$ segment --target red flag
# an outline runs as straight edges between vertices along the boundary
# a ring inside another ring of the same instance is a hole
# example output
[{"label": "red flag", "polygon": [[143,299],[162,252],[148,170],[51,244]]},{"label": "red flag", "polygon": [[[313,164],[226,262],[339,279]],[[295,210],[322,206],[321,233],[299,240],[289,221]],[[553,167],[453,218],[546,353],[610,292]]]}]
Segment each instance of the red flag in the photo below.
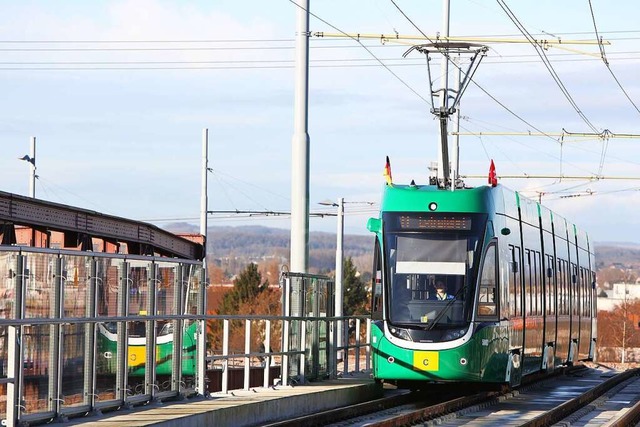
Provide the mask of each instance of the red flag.
[{"label": "red flag", "polygon": [[488,183],[493,187],[497,186],[498,181],[494,163],[493,159],[491,159],[491,162],[488,177]]},{"label": "red flag", "polygon": [[390,161],[388,156],[386,156],[386,164],[384,170],[383,175],[386,179],[387,186],[392,184],[392,179]]}]

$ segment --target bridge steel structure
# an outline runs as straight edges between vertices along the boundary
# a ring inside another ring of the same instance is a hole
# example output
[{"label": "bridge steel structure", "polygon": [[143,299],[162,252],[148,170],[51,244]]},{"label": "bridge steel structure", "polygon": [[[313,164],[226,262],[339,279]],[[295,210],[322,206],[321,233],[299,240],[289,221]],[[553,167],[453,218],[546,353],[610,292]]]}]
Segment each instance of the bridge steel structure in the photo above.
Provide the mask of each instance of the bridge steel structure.
[{"label": "bridge steel structure", "polygon": [[[17,244],[16,228],[23,226],[33,230],[29,246],[42,246],[37,241],[43,242],[45,247],[50,247],[52,232],[61,233],[64,239],[63,247],[93,251],[94,239],[103,241],[103,250],[111,246],[117,251],[122,244],[126,245],[128,254],[153,255],[203,260],[204,248],[202,244],[176,235],[150,224],[70,206],[0,191],[0,221],[1,245]],[[36,234],[40,235],[40,239],[34,238]]]},{"label": "bridge steel structure", "polygon": [[106,409],[124,407],[175,396],[205,393],[206,342],[205,335],[206,278],[205,274],[203,236],[180,237],[150,224],[70,206],[4,192],[0,193],[0,388],[6,398],[0,405],[0,417],[7,426],[65,419],[79,413],[98,413]]}]

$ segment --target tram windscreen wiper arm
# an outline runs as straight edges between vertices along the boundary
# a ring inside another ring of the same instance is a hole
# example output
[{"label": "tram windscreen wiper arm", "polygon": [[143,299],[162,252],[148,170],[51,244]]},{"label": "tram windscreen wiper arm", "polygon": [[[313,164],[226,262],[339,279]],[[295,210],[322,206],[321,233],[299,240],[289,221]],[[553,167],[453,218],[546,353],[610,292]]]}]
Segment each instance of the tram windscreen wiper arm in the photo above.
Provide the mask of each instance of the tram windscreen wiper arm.
[{"label": "tram windscreen wiper arm", "polygon": [[443,316],[444,314],[457,299],[459,295],[466,287],[466,285],[460,288],[455,294],[453,299],[448,300],[446,305],[444,307],[438,314],[433,321],[426,329],[426,331],[429,331],[433,329]]}]

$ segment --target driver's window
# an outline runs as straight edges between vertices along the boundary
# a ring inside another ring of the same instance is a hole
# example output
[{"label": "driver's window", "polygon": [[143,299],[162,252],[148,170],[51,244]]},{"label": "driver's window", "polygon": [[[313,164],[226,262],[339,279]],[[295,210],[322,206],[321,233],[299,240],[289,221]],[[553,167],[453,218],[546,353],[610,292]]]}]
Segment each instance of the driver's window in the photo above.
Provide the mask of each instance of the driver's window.
[{"label": "driver's window", "polygon": [[482,265],[478,298],[478,309],[477,313],[479,317],[495,317],[498,315],[497,306],[497,285],[496,262],[496,244],[492,243],[487,248]]},{"label": "driver's window", "polygon": [[374,253],[374,255],[372,285],[372,299],[371,303],[372,315],[372,319],[377,320],[382,319],[383,306],[382,289],[382,265],[381,248],[378,239],[376,238]]}]

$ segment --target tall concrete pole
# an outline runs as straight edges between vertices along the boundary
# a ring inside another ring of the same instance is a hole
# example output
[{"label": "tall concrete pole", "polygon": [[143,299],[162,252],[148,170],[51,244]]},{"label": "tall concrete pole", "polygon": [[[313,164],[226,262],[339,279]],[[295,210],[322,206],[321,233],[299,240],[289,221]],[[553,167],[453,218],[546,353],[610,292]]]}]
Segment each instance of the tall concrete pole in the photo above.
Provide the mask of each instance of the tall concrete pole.
[{"label": "tall concrete pole", "polygon": [[292,141],[292,162],[291,166],[292,174],[291,201],[291,233],[290,272],[308,273],[309,241],[309,152],[310,140],[308,132],[308,88],[309,42],[309,0],[296,0],[297,6],[296,54],[295,73],[294,130]]},{"label": "tall concrete pole", "polygon": [[29,193],[30,198],[35,198],[35,191],[36,169],[36,137],[31,137],[30,152],[30,161],[29,159],[30,167]]}]

